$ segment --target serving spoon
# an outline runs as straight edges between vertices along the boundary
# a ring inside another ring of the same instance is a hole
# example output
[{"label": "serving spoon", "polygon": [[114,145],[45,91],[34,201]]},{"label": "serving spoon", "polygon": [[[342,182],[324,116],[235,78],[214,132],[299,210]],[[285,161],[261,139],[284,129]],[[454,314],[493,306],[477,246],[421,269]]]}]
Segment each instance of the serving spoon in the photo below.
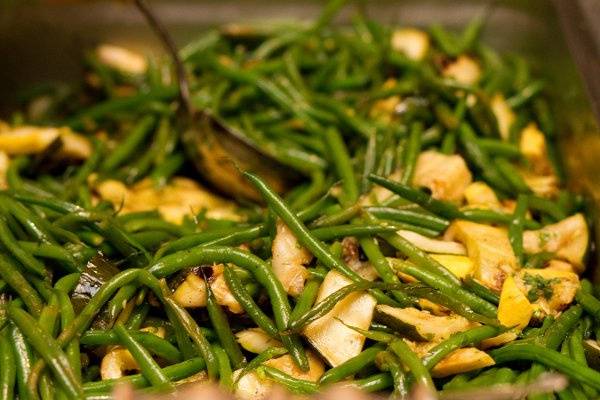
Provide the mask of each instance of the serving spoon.
[{"label": "serving spoon", "polygon": [[148,5],[145,0],[134,0],[135,4],[144,16],[154,32],[159,38],[174,64],[179,90],[179,108],[177,117],[180,128],[183,133],[182,137],[186,153],[202,177],[223,194],[233,198],[242,198],[254,201],[262,201],[261,196],[251,184],[243,177],[242,172],[247,171],[255,173],[265,180],[277,193],[284,193],[299,178],[296,173],[267,154],[245,138],[241,132],[228,124],[223,120],[206,109],[200,110],[195,108],[190,99],[190,84],[184,66],[172,37]]}]

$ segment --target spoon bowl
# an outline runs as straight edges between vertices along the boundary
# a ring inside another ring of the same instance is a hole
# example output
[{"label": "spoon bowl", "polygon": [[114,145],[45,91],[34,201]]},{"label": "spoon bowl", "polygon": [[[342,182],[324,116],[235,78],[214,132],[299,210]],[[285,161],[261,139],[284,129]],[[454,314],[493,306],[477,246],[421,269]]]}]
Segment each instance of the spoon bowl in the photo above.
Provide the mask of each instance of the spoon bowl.
[{"label": "spoon bowl", "polygon": [[255,173],[268,182],[271,187],[280,194],[285,192],[298,178],[298,174],[270,156],[257,146],[244,139],[244,135],[207,110],[198,110],[193,107],[190,98],[189,84],[184,66],[171,36],[144,0],[135,0],[136,5],[161,41],[174,63],[178,80],[180,105],[177,118],[183,137],[185,152],[196,168],[199,174],[209,183],[226,196],[259,202],[263,200],[256,190],[241,174],[245,171]]}]

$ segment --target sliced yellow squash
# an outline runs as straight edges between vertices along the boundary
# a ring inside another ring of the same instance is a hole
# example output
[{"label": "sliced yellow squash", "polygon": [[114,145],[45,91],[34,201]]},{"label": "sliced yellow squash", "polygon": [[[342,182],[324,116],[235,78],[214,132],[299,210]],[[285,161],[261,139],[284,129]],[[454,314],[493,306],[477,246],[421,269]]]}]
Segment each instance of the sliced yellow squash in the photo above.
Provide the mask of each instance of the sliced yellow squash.
[{"label": "sliced yellow squash", "polygon": [[495,364],[494,360],[485,352],[473,347],[468,347],[455,350],[439,362],[431,371],[433,377],[439,378],[484,368]]},{"label": "sliced yellow squash", "polygon": [[375,319],[389,326],[411,339],[418,341],[440,341],[446,339],[456,332],[461,332],[470,328],[473,324],[462,316],[455,315],[445,316],[435,316],[426,311],[422,311],[412,307],[406,308],[399,308],[381,304],[375,308]]},{"label": "sliced yellow squash", "polygon": [[517,266],[517,262],[512,247],[511,247],[506,229],[491,226],[462,220],[457,220],[451,224],[446,233],[446,237],[455,238],[462,242],[466,246],[468,256],[472,259],[475,265],[474,276],[486,286],[496,291],[499,291],[506,276],[512,274]]},{"label": "sliced yellow squash", "polygon": [[505,279],[502,289],[498,309],[498,319],[502,325],[512,328],[515,327],[521,329],[525,328],[528,325],[533,313],[533,307],[523,292],[516,283],[514,278],[511,276]]},{"label": "sliced yellow squash", "polygon": [[470,275],[474,273],[475,266],[472,260],[468,257],[459,255],[437,254],[431,254],[430,257],[436,260],[451,272],[458,278],[463,279]]},{"label": "sliced yellow squash", "polygon": [[466,189],[464,194],[467,205],[472,206],[484,207],[488,207],[492,209],[500,209],[501,205],[494,191],[487,184],[483,182],[478,181],[470,184]]},{"label": "sliced yellow squash", "polygon": [[492,98],[490,104],[493,113],[496,118],[498,125],[499,131],[502,139],[507,140],[509,137],[510,132],[510,128],[516,119],[516,115],[506,101],[504,97],[501,93],[496,93]]}]

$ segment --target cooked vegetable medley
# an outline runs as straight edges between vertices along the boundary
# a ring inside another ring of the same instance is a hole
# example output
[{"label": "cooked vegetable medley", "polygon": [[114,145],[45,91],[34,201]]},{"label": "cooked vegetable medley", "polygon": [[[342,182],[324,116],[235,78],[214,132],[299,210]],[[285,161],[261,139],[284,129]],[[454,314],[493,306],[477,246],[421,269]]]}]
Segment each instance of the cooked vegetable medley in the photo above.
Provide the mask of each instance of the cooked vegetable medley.
[{"label": "cooked vegetable medley", "polygon": [[0,126],[0,400],[105,398],[122,381],[151,392],[168,391],[184,383],[212,380],[243,399],[263,398],[276,382],[299,394],[310,394],[336,383],[405,396],[415,387],[433,392],[533,381],[546,371],[558,371],[571,379],[567,389],[532,399],[594,399],[600,394],[600,345],[600,290],[584,278],[590,235],[581,197],[566,190],[554,146],[555,128],[543,85],[521,56],[499,54],[478,40],[484,23],[478,18],[456,34],[435,25],[424,29],[383,26],[358,13],[346,27],[329,24],[342,1],[333,1],[316,22],[250,26],[232,25],[209,31],[179,51],[190,78],[193,106],[218,117],[250,143],[293,172],[286,192],[268,185],[268,177],[242,171],[255,196],[231,199],[198,177],[193,146],[182,140],[175,76],[169,58],[155,59],[106,43],[85,54],[85,79],[79,86],[45,85],[25,94],[23,108]]}]

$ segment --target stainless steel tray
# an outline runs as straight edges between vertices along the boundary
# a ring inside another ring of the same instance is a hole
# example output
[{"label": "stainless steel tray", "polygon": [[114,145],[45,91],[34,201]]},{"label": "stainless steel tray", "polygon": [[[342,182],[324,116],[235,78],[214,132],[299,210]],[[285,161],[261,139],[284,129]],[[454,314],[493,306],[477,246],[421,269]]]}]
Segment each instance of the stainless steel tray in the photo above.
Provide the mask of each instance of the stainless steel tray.
[{"label": "stainless steel tray", "polygon": [[[600,24],[600,2],[596,0],[501,0],[495,1],[483,39],[501,51],[516,52],[528,57],[539,72],[548,78],[553,111],[557,121],[562,153],[571,186],[588,194],[593,212],[600,203],[600,173],[597,168],[600,156],[600,131],[593,110],[600,116]],[[116,1],[52,2],[33,2],[21,0],[0,0],[0,116],[14,106],[15,92],[34,83],[50,80],[73,81],[80,77],[81,51],[97,42],[108,41],[147,51],[158,51],[157,43],[136,10],[129,3]],[[180,43],[184,43],[206,27],[229,22],[253,22],[277,19],[307,19],[317,15],[322,5],[321,1],[215,0],[194,1],[154,1],[157,11]],[[481,14],[490,3],[479,0],[378,0],[364,3],[369,14],[382,21],[394,24],[425,26],[434,22],[458,28],[475,15]],[[340,22],[348,18],[352,10],[348,10],[339,17]],[[597,274],[600,281],[600,269],[592,268]],[[590,263],[595,266],[597,262],[594,256]],[[593,213],[598,228],[598,217]]]}]

